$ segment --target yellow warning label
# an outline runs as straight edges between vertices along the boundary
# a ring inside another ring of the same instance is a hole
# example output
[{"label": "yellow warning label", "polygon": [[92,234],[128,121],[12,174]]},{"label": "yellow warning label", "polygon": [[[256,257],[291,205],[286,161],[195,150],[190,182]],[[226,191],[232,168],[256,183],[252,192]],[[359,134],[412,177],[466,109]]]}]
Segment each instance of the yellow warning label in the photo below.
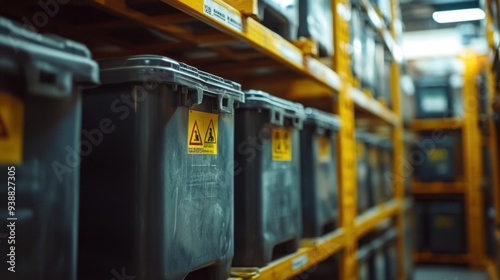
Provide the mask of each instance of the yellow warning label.
[{"label": "yellow warning label", "polygon": [[189,110],[188,117],[188,154],[217,154],[217,147],[218,125],[218,115],[209,113],[202,112],[191,110]]},{"label": "yellow warning label", "polygon": [[452,217],[445,215],[436,215],[434,221],[434,225],[438,228],[449,228],[453,227],[454,222]]},{"label": "yellow warning label", "polygon": [[434,149],[428,151],[428,157],[430,161],[435,161],[433,162],[440,161],[444,161],[448,156],[448,150],[446,149]]},{"label": "yellow warning label", "polygon": [[272,129],[272,156],[273,160],[280,161],[292,161],[291,140],[291,130],[279,128],[274,128],[276,129]]},{"label": "yellow warning label", "polygon": [[358,159],[365,157],[365,146],[363,142],[359,141],[357,141],[356,144],[356,154]]},{"label": "yellow warning label", "polygon": [[0,164],[17,164],[21,163],[22,159],[23,135],[23,130],[24,106],[21,100],[11,94],[0,92]]},{"label": "yellow warning label", "polygon": [[320,162],[329,162],[331,159],[331,154],[330,139],[327,137],[323,136],[319,136],[318,138],[317,136],[318,154],[318,158]]}]

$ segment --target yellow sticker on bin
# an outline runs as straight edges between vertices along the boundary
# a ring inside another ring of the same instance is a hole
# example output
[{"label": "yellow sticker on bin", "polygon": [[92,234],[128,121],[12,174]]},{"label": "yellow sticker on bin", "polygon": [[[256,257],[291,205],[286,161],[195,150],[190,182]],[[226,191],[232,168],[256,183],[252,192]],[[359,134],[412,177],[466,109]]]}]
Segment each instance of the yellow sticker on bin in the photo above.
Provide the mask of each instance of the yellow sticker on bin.
[{"label": "yellow sticker on bin", "polygon": [[435,161],[433,162],[440,161],[444,161],[448,156],[448,150],[446,149],[436,149],[438,148],[431,150],[428,151],[428,157],[430,161]]},{"label": "yellow sticker on bin", "polygon": [[272,131],[272,159],[276,161],[292,161],[291,133],[293,132],[289,129],[278,128],[274,128]]},{"label": "yellow sticker on bin", "polygon": [[324,136],[320,136],[317,138],[318,150],[318,158],[320,162],[329,162],[331,159],[331,153],[330,140],[328,137]]},{"label": "yellow sticker on bin", "polygon": [[0,92],[0,164],[18,164],[22,162],[23,142],[24,106],[21,100],[13,95],[8,93]]},{"label": "yellow sticker on bin", "polygon": [[191,110],[189,110],[188,117],[188,137],[187,141],[188,145],[188,154],[210,154],[217,155],[218,128],[218,114],[214,114]]}]

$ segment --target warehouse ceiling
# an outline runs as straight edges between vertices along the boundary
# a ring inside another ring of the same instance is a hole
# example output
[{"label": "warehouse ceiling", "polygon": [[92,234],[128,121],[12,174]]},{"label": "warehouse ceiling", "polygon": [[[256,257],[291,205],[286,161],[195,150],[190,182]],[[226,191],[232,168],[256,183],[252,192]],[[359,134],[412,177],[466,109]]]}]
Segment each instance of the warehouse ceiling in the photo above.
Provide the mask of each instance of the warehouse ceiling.
[{"label": "warehouse ceiling", "polygon": [[474,8],[478,8],[480,4],[478,0],[474,1],[468,0],[400,0],[402,15],[405,26],[405,30],[410,32],[413,31],[419,31],[436,29],[451,28],[466,24],[470,25],[471,24],[477,27],[480,27],[480,21],[476,21],[453,23],[448,23],[444,24],[435,22],[432,17],[433,12],[439,11]]}]

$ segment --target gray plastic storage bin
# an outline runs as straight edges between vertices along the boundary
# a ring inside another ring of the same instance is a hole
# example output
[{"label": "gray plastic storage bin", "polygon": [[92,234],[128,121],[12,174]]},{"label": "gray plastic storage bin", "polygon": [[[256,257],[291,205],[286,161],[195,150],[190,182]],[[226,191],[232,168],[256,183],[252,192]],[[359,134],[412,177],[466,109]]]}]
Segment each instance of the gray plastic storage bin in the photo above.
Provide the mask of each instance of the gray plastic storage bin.
[{"label": "gray plastic storage bin", "polygon": [[165,57],[149,55],[142,55],[100,61],[103,86],[84,93],[83,114],[83,135],[95,144],[90,154],[82,160],[81,195],[80,245],[79,266],[79,279],[109,279],[125,273],[138,279],[183,279],[193,270],[198,279],[227,279],[233,251],[233,146],[234,124],[233,106],[245,100],[240,85]]},{"label": "gray plastic storage bin", "polygon": [[298,249],[302,229],[301,204],[300,151],[299,132],[302,128],[305,117],[303,105],[278,98],[260,91],[252,90],[245,92],[246,103],[236,110],[235,151],[235,255],[233,261],[233,266],[240,267],[262,267],[277,257],[294,252]]},{"label": "gray plastic storage bin", "polygon": [[420,180],[424,182],[432,182],[436,181],[451,182],[456,180],[455,159],[456,139],[449,135],[447,137],[439,141],[435,141],[430,137],[421,137],[420,142],[435,143],[430,149],[422,150],[423,158],[423,163],[417,166],[417,169]]},{"label": "gray plastic storage bin", "polygon": [[313,1],[303,0],[299,0],[299,27],[298,36],[301,37],[311,38],[318,43],[320,57],[330,57],[334,54],[333,37],[333,23],[331,1],[329,0],[317,0]]},{"label": "gray plastic storage bin", "polygon": [[376,136],[372,134],[367,133],[365,136],[368,160],[368,182],[369,182],[367,190],[368,196],[368,208],[374,207],[380,202],[382,201],[383,192],[382,183],[382,178],[380,172],[379,147],[379,143],[380,139]]},{"label": "gray plastic storage bin", "polygon": [[337,172],[337,153],[338,132],[340,125],[340,121],[337,116],[317,110],[308,107],[305,111],[307,117],[300,138],[301,145],[302,213],[303,237],[317,237],[336,229],[338,225],[338,194],[339,180]]},{"label": "gray plastic storage bin", "polygon": [[465,240],[465,236],[464,213],[462,204],[459,202],[450,202],[437,201],[429,203],[429,243],[431,252],[436,253],[464,253],[466,247]]},{"label": "gray plastic storage bin", "polygon": [[384,247],[384,242],[383,238],[379,237],[371,242],[372,249],[373,254],[370,260],[370,279],[377,280],[388,280],[386,268],[387,267],[385,254]]},{"label": "gray plastic storage bin", "polygon": [[378,144],[379,152],[379,156],[380,179],[381,189],[381,200],[386,201],[390,200],[394,197],[393,186],[393,177],[394,179],[393,170],[393,143],[391,139],[381,139]]},{"label": "gray plastic storage bin", "polygon": [[449,83],[449,78],[445,76],[443,77],[423,77],[416,81],[415,85],[416,89],[415,93],[416,109],[417,118],[446,118],[454,116],[453,101],[453,96],[451,87]]},{"label": "gray plastic storage bin", "polygon": [[369,208],[369,186],[370,182],[369,171],[368,154],[366,141],[367,137],[366,133],[360,131],[356,131],[356,156],[357,160],[356,163],[357,185],[357,207],[358,215],[362,214],[365,211]]},{"label": "gray plastic storage bin", "polygon": [[384,244],[385,268],[386,278],[384,279],[391,280],[396,280],[398,271],[397,267],[398,263],[398,258],[397,247],[397,232],[394,228],[390,228],[381,238]]},{"label": "gray plastic storage bin", "polygon": [[372,280],[370,273],[371,271],[370,262],[373,255],[372,245],[370,244],[365,244],[359,248],[357,252],[358,270],[358,280]]},{"label": "gray plastic storage bin", "polygon": [[299,24],[299,0],[291,0],[287,1],[279,0],[258,0],[259,17],[263,25],[285,38],[293,42],[297,39],[297,35]]},{"label": "gray plastic storage bin", "polygon": [[[0,279],[25,280],[31,279],[44,280],[75,280],[77,245],[79,169],[78,164],[80,141],[79,135],[81,127],[81,86],[96,85],[99,81],[97,64],[91,58],[90,51],[83,45],[60,37],[33,33],[6,19],[0,17],[0,188],[0,196],[3,203],[0,211],[1,227],[0,232],[16,238],[0,239],[0,247],[2,254],[0,269]],[[15,272],[8,271],[12,266]]]},{"label": "gray plastic storage bin", "polygon": [[364,57],[363,53],[364,37],[365,36],[364,31],[365,23],[361,6],[358,2],[358,0],[352,0],[351,3],[351,13],[350,30],[351,46],[352,50],[351,59],[351,70],[354,78],[360,82],[363,76],[364,66]]},{"label": "gray plastic storage bin", "polygon": [[429,238],[428,211],[427,206],[428,208],[428,203],[424,201],[417,201],[415,204],[415,218],[416,224],[415,222],[416,240],[416,247],[417,251],[422,251],[428,247],[429,243]]}]

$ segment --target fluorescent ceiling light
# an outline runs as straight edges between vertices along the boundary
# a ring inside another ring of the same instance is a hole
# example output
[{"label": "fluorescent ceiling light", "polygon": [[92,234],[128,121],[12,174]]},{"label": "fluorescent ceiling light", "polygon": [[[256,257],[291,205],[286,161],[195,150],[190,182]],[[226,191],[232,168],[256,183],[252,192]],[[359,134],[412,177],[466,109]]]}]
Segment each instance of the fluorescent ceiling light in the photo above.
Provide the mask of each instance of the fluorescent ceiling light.
[{"label": "fluorescent ceiling light", "polygon": [[459,22],[468,21],[481,20],[485,18],[485,13],[482,9],[478,8],[473,8],[469,9],[465,9],[445,11],[438,11],[434,12],[432,16],[435,21],[439,23],[446,23]]}]

